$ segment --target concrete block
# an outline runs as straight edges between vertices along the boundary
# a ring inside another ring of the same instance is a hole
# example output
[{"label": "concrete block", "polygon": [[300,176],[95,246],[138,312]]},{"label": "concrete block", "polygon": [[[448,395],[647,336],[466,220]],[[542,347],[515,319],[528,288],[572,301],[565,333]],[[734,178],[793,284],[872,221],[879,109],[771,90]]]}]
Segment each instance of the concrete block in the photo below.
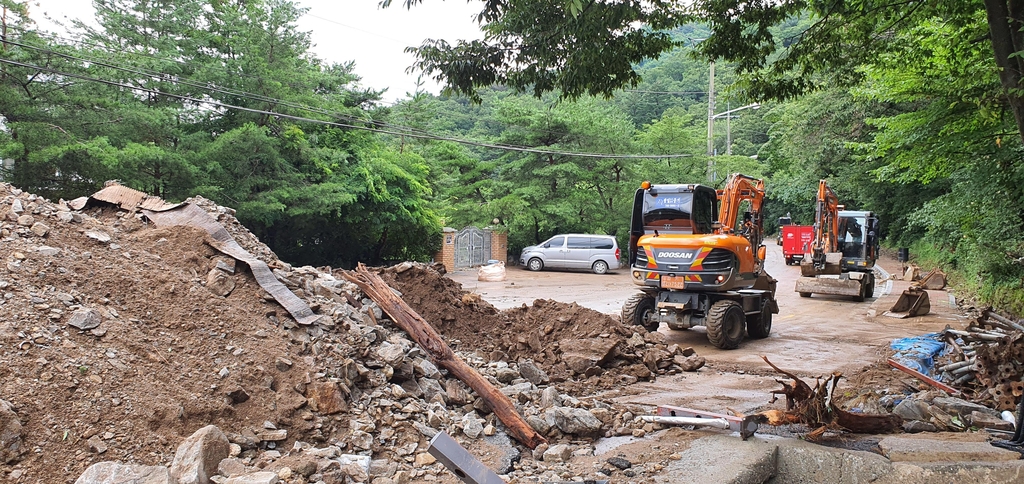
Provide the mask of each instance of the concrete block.
[{"label": "concrete block", "polygon": [[698,482],[704,484],[741,484],[764,483],[775,475],[778,443],[755,436],[745,441],[733,435],[702,437],[692,443],[689,449],[681,453],[681,459],[670,463],[663,473],[655,477],[656,483],[667,483]]},{"label": "concrete block", "polygon": [[986,442],[969,442],[892,436],[884,438],[878,443],[883,454],[894,462],[992,462],[1017,460],[1021,457],[1019,453],[995,447]]}]

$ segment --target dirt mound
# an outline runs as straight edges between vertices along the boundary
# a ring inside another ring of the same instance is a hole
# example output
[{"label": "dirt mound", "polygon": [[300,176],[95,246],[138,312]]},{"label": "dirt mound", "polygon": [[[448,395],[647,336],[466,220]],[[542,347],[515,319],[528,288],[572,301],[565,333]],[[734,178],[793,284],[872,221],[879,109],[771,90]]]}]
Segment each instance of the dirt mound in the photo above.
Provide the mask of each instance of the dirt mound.
[{"label": "dirt mound", "polygon": [[[141,214],[100,202],[76,211],[0,183],[0,398],[0,429],[18,429],[13,439],[0,431],[0,478],[21,482],[73,482],[90,464],[105,461],[169,466],[178,443],[201,427],[216,424],[240,450],[246,468],[264,467],[276,459],[269,451],[328,446],[375,459],[371,476],[438,477],[446,473],[440,465],[414,467],[433,433],[443,430],[471,446],[503,435],[500,423],[465,385],[443,373],[353,285],[313,267],[293,267],[283,262],[234,219],[232,210],[200,198],[190,199],[228,229],[241,245],[270,266],[276,279],[321,317],[313,325],[301,326],[257,283],[248,267],[212,249],[206,232],[185,226],[159,228]],[[536,307],[502,313],[424,265],[407,263],[386,270],[407,300],[451,340],[458,353],[520,406],[525,417],[552,441],[579,442],[588,435],[631,435],[639,412],[584,398],[597,387],[592,379],[608,384],[671,370],[673,350],[618,327],[615,321],[577,306],[540,301]],[[565,415],[591,413],[590,426],[567,426]],[[549,472],[546,464],[535,462],[516,472]],[[576,375],[556,388],[551,383]],[[578,391],[577,398],[559,392]]]},{"label": "dirt mound", "polygon": [[[493,360],[519,361],[529,359],[543,367],[553,379],[575,389],[602,389],[621,384],[652,378],[658,373],[680,370],[673,358],[683,352],[681,348],[665,346],[661,335],[621,324],[618,319],[573,303],[564,303],[543,299],[534,301],[533,305],[499,311],[475,294],[464,291],[461,285],[424,265],[405,264],[383,270],[382,274],[391,285],[402,293],[403,299],[457,348],[484,354]],[[573,379],[585,381],[578,388]]]}]

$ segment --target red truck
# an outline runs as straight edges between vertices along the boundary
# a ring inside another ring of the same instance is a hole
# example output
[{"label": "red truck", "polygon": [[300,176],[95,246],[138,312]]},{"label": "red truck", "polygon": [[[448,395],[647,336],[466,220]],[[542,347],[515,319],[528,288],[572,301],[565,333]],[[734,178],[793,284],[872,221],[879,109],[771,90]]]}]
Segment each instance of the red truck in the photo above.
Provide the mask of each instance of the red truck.
[{"label": "red truck", "polygon": [[813,238],[813,226],[795,225],[786,225],[781,227],[782,252],[787,265],[791,265],[803,259],[803,254],[808,253],[811,247],[811,242]]}]

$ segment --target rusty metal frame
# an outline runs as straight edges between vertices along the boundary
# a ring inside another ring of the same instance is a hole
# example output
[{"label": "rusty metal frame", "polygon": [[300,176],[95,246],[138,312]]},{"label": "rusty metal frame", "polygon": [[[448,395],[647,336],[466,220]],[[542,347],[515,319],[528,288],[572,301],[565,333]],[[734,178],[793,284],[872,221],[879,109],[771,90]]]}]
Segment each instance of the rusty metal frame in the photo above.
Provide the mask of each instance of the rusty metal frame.
[{"label": "rusty metal frame", "polygon": [[759,426],[754,415],[741,417],[721,414],[679,407],[663,405],[658,407],[657,411],[657,415],[664,416],[674,416],[715,419],[725,419],[729,424],[729,429],[740,433],[742,440],[746,440],[756,432]]}]

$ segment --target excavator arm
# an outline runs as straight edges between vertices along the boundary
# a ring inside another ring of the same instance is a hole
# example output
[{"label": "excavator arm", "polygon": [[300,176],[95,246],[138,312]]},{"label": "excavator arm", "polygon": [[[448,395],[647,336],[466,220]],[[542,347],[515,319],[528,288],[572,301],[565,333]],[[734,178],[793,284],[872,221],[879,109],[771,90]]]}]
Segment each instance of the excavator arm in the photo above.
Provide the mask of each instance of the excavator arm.
[{"label": "excavator arm", "polygon": [[[762,207],[764,202],[765,192],[763,180],[740,174],[735,172],[727,178],[725,186],[717,192],[720,203],[719,221],[722,233],[741,235],[749,240],[756,259],[756,266],[760,268],[763,263],[764,257],[759,249],[763,240],[763,226]],[[750,202],[750,211],[744,213],[741,221],[739,212],[745,200]]]},{"label": "excavator arm", "polygon": [[813,266],[815,270],[821,271],[825,269],[826,265],[827,254],[838,252],[838,244],[839,220],[838,213],[839,207],[838,198],[828,185],[826,180],[820,180],[816,200],[816,209],[813,230],[813,237],[811,245]]}]

